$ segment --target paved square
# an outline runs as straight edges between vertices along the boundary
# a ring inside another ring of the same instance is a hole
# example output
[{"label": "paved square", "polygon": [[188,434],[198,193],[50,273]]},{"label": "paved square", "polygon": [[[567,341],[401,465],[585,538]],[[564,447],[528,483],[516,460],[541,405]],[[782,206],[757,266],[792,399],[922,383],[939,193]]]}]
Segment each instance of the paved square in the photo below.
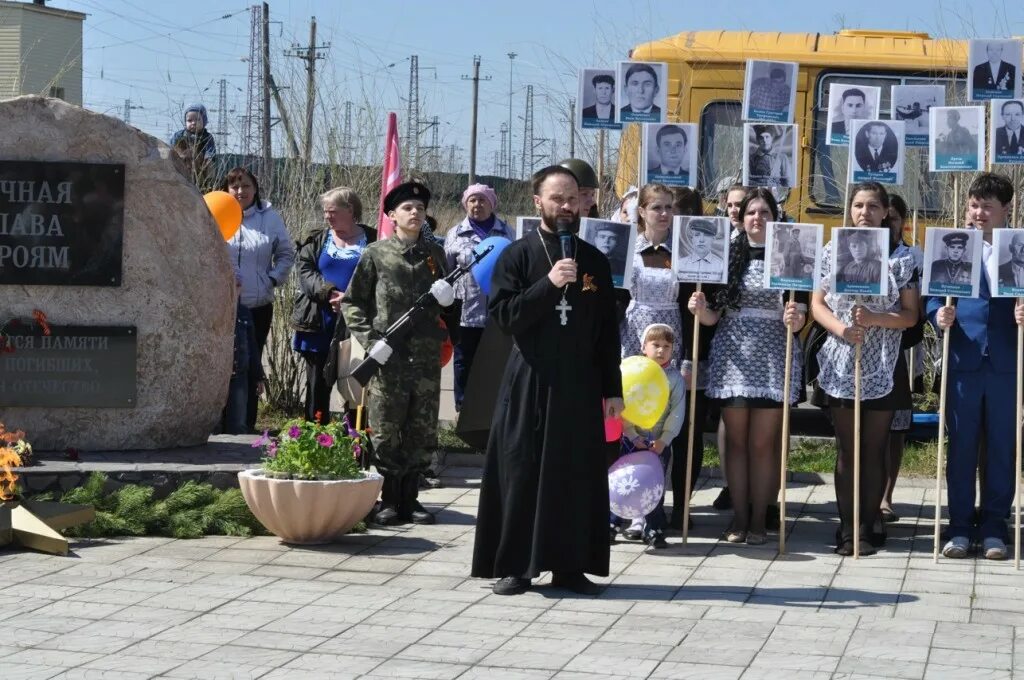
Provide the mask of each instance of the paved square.
[{"label": "paved square", "polygon": [[191,541],[151,538],[75,541],[72,557],[53,557],[27,552],[0,552],[4,574],[5,635],[0,643],[0,678],[386,678],[489,679],[648,678],[741,679],[768,678],[1024,678],[1024,650],[1018,654],[1015,641],[1024,637],[1024,576],[1006,562],[932,560],[930,489],[908,483],[897,491],[897,512],[904,519],[892,529],[886,550],[858,561],[833,555],[828,543],[836,528],[833,486],[790,486],[788,555],[778,556],[776,546],[734,546],[717,540],[730,518],[709,508],[718,488],[706,484],[694,498],[696,528],[687,547],[674,535],[667,550],[652,551],[637,543],[616,543],[604,594],[592,599],[553,589],[542,578],[533,591],[518,597],[494,597],[488,581],[468,579],[480,469],[449,469],[446,488],[422,492],[421,499],[440,515],[438,525],[376,529],[326,547],[292,548],[271,537],[244,539],[213,537]]}]

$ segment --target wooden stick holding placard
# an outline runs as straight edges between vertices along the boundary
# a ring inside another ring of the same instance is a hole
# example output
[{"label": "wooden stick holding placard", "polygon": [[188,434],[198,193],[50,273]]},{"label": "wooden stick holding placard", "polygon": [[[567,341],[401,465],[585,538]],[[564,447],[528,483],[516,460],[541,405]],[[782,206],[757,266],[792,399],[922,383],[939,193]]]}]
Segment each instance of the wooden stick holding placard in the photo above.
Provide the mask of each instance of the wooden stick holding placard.
[{"label": "wooden stick holding placard", "polygon": [[[915,350],[913,346],[908,349],[908,377],[910,385],[910,390],[912,394],[914,389],[915,371],[916,367],[915,360]],[[912,215],[912,222],[911,247],[916,247],[917,241],[918,216],[919,212],[918,208],[914,208]]]},{"label": "wooden stick holding placard", "polygon": [[[786,544],[786,493],[788,458],[790,437],[789,436],[791,375],[793,347],[793,331],[786,326],[787,336],[784,375],[783,400],[783,413],[781,431],[780,484],[779,502],[780,512],[779,543],[779,554],[785,554]],[[795,302],[795,290],[789,290],[788,302]]]},{"label": "wooden stick holding placard", "polygon": [[[1018,326],[1017,331],[1016,412],[1015,437],[1015,493],[1014,568],[1020,570],[1021,552],[1021,519],[1022,429],[1024,425],[1024,382],[1024,327]],[[1019,228],[1018,217],[1018,198],[1015,190],[1012,205],[1012,223],[1015,228]],[[1018,177],[1017,168],[1013,167],[1014,184],[1016,188]],[[1024,298],[1019,297],[1015,299],[1018,305],[1024,303]]]},{"label": "wooden stick holding placard", "polygon": [[855,347],[854,388],[854,432],[853,473],[853,558],[858,560],[860,556],[860,520],[861,516],[860,497],[861,440],[861,370],[862,344],[858,343]]},{"label": "wooden stick holding placard", "polygon": [[[699,370],[699,362],[698,358],[699,348],[700,322],[698,314],[693,314],[694,321],[691,350],[691,365],[690,388],[688,411],[689,415],[688,450],[686,461],[686,474],[683,503],[682,544],[687,544],[689,527],[691,487],[693,471],[692,467],[694,452],[695,439],[696,396]],[[702,292],[702,285],[699,281],[696,285],[696,293]],[[681,499],[674,499],[674,503],[679,503]],[[703,429],[696,429],[702,435]]]}]

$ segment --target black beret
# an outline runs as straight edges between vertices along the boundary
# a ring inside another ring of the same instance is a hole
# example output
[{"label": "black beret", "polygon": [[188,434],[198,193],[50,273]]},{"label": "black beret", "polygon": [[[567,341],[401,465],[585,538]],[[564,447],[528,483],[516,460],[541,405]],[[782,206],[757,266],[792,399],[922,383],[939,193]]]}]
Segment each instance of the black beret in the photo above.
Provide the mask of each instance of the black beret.
[{"label": "black beret", "polygon": [[428,208],[431,195],[429,189],[421,183],[413,181],[401,184],[394,188],[385,196],[383,204],[384,212],[387,213],[395,209],[402,203],[409,200],[421,200],[424,206]]},{"label": "black beret", "polygon": [[965,246],[969,240],[969,236],[966,234],[950,233],[943,236],[943,241],[947,246],[957,244]]}]

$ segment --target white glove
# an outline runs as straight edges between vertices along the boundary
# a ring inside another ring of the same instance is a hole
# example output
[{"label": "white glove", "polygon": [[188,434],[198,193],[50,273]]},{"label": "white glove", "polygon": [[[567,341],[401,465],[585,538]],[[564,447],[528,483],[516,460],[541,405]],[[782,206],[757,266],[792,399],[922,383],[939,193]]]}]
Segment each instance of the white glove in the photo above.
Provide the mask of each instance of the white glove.
[{"label": "white glove", "polygon": [[384,365],[388,360],[392,354],[392,349],[385,340],[378,340],[369,351],[366,355],[381,365]]},{"label": "white glove", "polygon": [[454,303],[455,297],[455,293],[453,287],[445,279],[438,279],[431,285],[430,292],[432,295],[442,307],[447,307]]}]

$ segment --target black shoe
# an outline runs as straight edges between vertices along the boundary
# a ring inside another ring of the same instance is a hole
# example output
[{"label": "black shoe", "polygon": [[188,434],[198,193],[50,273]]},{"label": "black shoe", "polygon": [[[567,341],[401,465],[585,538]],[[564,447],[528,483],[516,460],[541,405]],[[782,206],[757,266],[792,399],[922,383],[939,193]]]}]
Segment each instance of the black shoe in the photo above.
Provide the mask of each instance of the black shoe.
[{"label": "black shoe", "polygon": [[894,513],[894,511],[888,508],[883,508],[880,512],[881,517],[883,522],[887,524],[891,523],[895,523],[899,521],[900,517]]},{"label": "black shoe", "polygon": [[385,474],[381,492],[381,500],[373,519],[376,524],[387,526],[402,523],[400,503],[401,495],[401,478]]},{"label": "black shoe", "polygon": [[722,488],[720,493],[713,503],[713,507],[718,510],[727,510],[732,509],[733,505],[732,504],[731,494],[728,486]]},{"label": "black shoe", "polygon": [[374,516],[373,521],[379,525],[386,526],[399,524],[403,521],[399,517],[398,506],[391,504],[382,504]]},{"label": "black shoe", "polygon": [[499,579],[492,587],[492,592],[497,595],[516,595],[521,594],[529,590],[532,584],[530,579],[514,576],[510,576]]},{"label": "black shoe", "polygon": [[416,473],[409,473],[401,478],[401,500],[398,511],[400,519],[422,525],[429,525],[437,523],[435,516],[429,512],[418,502],[419,482],[420,475]]},{"label": "black shoe", "polygon": [[650,533],[645,539],[647,545],[655,549],[664,549],[668,548],[668,544],[662,532],[659,531]]},{"label": "black shoe", "polygon": [[601,586],[592,582],[581,572],[554,572],[552,576],[552,587],[569,590],[578,594],[594,596],[600,594],[601,590]]},{"label": "black shoe", "polygon": [[776,531],[780,530],[781,523],[780,510],[780,506],[776,505],[768,505],[766,512],[766,529],[770,531]]}]

